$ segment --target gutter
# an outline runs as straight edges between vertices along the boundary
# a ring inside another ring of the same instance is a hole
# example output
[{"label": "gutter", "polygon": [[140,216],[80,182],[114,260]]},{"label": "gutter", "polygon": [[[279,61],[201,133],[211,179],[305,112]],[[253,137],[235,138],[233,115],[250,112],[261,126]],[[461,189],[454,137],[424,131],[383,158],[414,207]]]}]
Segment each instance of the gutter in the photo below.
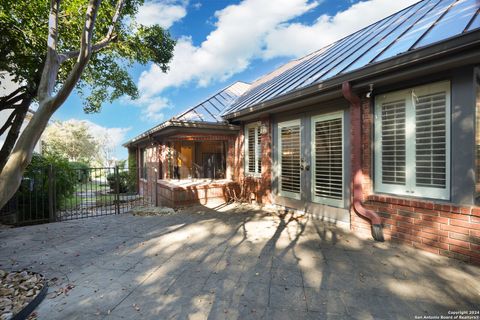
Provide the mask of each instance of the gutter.
[{"label": "gutter", "polygon": [[342,85],[342,92],[345,99],[350,103],[351,109],[351,131],[352,139],[351,144],[353,183],[353,197],[352,208],[356,213],[370,221],[372,226],[371,230],[374,240],[383,242],[384,238],[381,218],[377,213],[364,207],[362,202],[363,194],[363,175],[361,163],[361,132],[362,128],[361,107],[361,98],[353,92],[349,82],[345,81]]}]

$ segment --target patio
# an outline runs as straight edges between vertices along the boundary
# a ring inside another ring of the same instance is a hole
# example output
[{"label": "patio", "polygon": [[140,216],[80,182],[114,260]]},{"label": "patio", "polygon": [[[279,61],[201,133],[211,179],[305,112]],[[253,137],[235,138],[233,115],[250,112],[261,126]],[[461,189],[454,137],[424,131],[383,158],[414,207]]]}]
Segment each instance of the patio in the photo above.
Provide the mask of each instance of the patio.
[{"label": "patio", "polygon": [[389,318],[412,319],[416,316],[434,316],[447,315],[449,311],[478,309],[480,297],[480,268],[403,246],[360,239],[330,224],[323,223],[309,216],[275,215],[250,207],[229,205],[217,212],[198,206],[170,216],[141,217],[124,214],[11,229],[0,229],[0,269],[15,269],[30,268],[51,278],[49,294],[36,311],[39,319],[309,319],[384,319]]}]

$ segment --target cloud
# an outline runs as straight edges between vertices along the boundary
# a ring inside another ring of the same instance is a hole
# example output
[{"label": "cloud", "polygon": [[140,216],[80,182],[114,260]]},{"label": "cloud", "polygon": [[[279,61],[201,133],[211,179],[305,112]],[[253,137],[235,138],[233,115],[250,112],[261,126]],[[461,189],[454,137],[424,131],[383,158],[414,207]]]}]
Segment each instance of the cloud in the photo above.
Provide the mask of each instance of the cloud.
[{"label": "cloud", "polygon": [[238,4],[229,6],[215,13],[216,22],[215,28],[199,46],[194,46],[191,39],[187,37],[180,38],[175,49],[169,72],[165,75],[157,66],[153,65],[146,71],[141,74],[138,85],[141,93],[148,96],[158,94],[166,88],[171,87],[177,87],[193,81],[200,86],[206,86],[213,81],[222,81],[241,71],[245,70],[253,59],[261,54],[264,40],[269,31],[281,23],[288,21],[308,11],[317,6],[317,2],[306,0],[278,0],[274,1],[258,0],[246,0]]},{"label": "cloud", "polygon": [[137,22],[147,26],[158,24],[162,27],[166,29],[170,28],[173,24],[181,19],[186,16],[187,12],[184,4],[182,3],[178,4],[174,2],[168,1],[154,1],[152,2],[148,2],[139,8],[136,18]]},{"label": "cloud", "polygon": [[387,0],[372,0],[356,3],[346,10],[338,13],[334,16],[322,15],[311,25],[297,23],[277,25],[265,38],[266,48],[263,52],[263,58],[266,59],[282,56],[287,56],[300,57],[330,44],[350,34],[419,1],[417,0],[399,0],[395,1]]},{"label": "cloud", "polygon": [[244,0],[238,4],[228,6],[215,13],[214,29],[199,46],[195,46],[190,36],[178,39],[168,74],[163,73],[155,64],[141,74],[138,83],[141,96],[144,101],[154,101],[159,104],[147,103],[145,114],[156,113],[165,107],[168,101],[158,97],[165,89],[193,84],[204,88],[213,82],[225,81],[235,74],[245,71],[256,58],[266,60],[278,57],[299,57],[319,49],[343,37],[399,10],[418,0],[372,0],[356,3],[347,9],[332,16],[323,15],[311,24],[293,23],[293,19],[300,17],[318,6],[319,1],[307,0]]}]

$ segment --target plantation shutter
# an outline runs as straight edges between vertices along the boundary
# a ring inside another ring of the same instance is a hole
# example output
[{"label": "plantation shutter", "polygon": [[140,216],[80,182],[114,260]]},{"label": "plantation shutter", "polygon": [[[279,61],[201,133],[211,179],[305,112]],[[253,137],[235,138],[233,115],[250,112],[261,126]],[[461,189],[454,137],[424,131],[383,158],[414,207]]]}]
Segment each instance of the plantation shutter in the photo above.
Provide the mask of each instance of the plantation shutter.
[{"label": "plantation shutter", "polygon": [[418,97],[415,105],[416,145],[415,172],[416,186],[436,188],[446,188],[446,182],[446,92],[441,92]]},{"label": "plantation shutter", "polygon": [[257,173],[261,173],[261,160],[262,156],[261,143],[261,128],[259,125],[256,129],[257,138],[256,141],[256,146],[257,154],[256,158],[257,162],[256,169],[257,167]]},{"label": "plantation shutter", "polygon": [[313,118],[312,135],[314,140],[313,149],[314,162],[313,165],[313,197],[316,202],[339,205],[339,200],[343,199],[343,133],[341,113],[333,116]]},{"label": "plantation shutter", "polygon": [[255,159],[256,151],[257,151],[255,146],[256,142],[255,135],[256,129],[255,127],[251,127],[247,129],[248,144],[247,167],[249,173],[255,173]]},{"label": "plantation shutter", "polygon": [[447,200],[450,199],[450,87],[448,80],[390,93],[376,97],[375,126],[375,190],[400,195],[404,195]]},{"label": "plantation shutter", "polygon": [[405,100],[399,100],[397,101],[383,103],[381,107],[381,137],[382,145],[381,154],[382,170],[381,175],[382,179],[382,183],[389,184],[405,185],[406,177],[406,138],[405,133],[406,109]]},{"label": "plantation shutter", "polygon": [[301,149],[301,140],[300,125],[299,121],[293,121],[279,124],[279,135],[280,141],[279,145],[280,157],[279,156],[280,164],[280,191],[282,195],[298,198],[300,197],[301,172],[300,168],[301,162],[300,164],[301,159],[300,155]]}]

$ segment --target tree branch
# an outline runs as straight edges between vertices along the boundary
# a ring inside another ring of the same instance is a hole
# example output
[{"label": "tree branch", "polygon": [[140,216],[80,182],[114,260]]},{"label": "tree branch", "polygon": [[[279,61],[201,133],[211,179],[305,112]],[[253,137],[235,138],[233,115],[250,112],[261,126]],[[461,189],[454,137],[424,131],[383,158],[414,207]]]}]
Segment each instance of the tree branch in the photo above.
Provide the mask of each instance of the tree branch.
[{"label": "tree branch", "polygon": [[[117,35],[114,33],[115,27],[121,14],[121,11],[124,5],[125,0],[118,0],[115,8],[115,12],[112,18],[112,21],[110,25],[107,33],[105,37],[100,41],[92,46],[92,53],[97,52],[108,46],[109,44],[117,39]],[[73,50],[75,51],[70,51],[59,55],[60,63],[62,63],[66,60],[76,57],[80,54],[80,50]]]},{"label": "tree branch", "polygon": [[[98,52],[99,51],[106,47],[111,43],[117,39],[117,35],[113,34],[110,38],[105,38],[103,39],[99,42],[92,46],[92,53]],[[70,51],[65,53],[59,54],[59,60],[61,64],[65,61],[78,56],[80,52],[79,50],[74,50],[76,51]]]},{"label": "tree branch", "polygon": [[55,97],[51,106],[53,108],[52,113],[65,101],[72,91],[82,75],[84,69],[90,58],[92,51],[92,42],[91,44],[96,18],[102,0],[90,0],[89,4],[87,8],[85,25],[82,34],[81,38],[79,54],[77,58],[77,61],[70,73],[67,77],[63,85],[59,90]]},{"label": "tree branch", "polygon": [[58,17],[60,4],[60,0],[50,0],[50,7],[49,20],[47,44],[47,55],[40,82],[38,92],[39,100],[43,100],[49,98],[53,90],[55,83],[59,67],[59,64],[57,52],[58,30]]}]

